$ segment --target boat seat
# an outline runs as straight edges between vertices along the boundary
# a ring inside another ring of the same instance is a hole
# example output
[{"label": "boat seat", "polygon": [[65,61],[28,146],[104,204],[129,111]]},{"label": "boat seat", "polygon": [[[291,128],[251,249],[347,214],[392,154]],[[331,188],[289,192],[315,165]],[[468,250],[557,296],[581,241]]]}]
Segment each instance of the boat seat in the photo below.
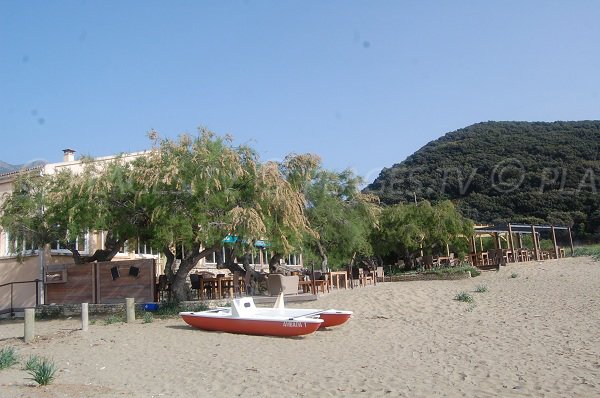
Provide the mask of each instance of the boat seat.
[{"label": "boat seat", "polygon": [[242,297],[244,298],[234,299],[232,303],[232,313],[233,317],[245,317],[253,315],[256,313],[256,307],[252,297]]}]

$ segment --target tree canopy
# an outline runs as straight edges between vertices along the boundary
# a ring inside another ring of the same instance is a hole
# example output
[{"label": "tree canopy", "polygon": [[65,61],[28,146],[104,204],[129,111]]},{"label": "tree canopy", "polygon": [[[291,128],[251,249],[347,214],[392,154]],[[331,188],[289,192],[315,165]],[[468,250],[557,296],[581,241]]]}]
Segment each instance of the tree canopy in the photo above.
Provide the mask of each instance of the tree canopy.
[{"label": "tree canopy", "polygon": [[384,207],[380,220],[380,228],[373,233],[373,240],[376,251],[381,255],[393,258],[403,258],[408,260],[413,257],[415,253],[422,250],[426,254],[441,254],[446,252],[446,245],[452,246],[459,255],[464,254],[468,239],[473,233],[473,225],[471,221],[461,216],[450,201],[443,201],[432,206],[428,201],[423,201],[417,204],[400,204]]},{"label": "tree canopy", "polygon": [[304,189],[308,203],[306,212],[312,229],[318,233],[308,237],[304,252],[305,259],[318,258],[323,270],[329,267],[336,268],[345,264],[349,264],[355,255],[369,256],[373,254],[369,238],[371,232],[377,225],[379,213],[378,199],[372,195],[365,194],[358,190],[363,181],[351,171],[336,172],[320,169]]}]

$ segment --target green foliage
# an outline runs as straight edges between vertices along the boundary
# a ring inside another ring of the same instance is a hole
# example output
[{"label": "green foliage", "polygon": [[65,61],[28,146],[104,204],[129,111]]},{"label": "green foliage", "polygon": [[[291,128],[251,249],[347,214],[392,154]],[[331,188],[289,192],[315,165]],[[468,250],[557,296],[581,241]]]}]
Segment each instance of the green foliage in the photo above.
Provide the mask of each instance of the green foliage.
[{"label": "green foliage", "polygon": [[34,370],[35,368],[39,366],[39,364],[41,361],[41,357],[40,357],[36,355],[30,355],[25,364],[24,369],[28,371]]},{"label": "green foliage", "polygon": [[18,357],[16,351],[13,347],[3,347],[0,351],[0,370],[3,369],[7,368],[13,365],[18,361]]},{"label": "green foliage", "polygon": [[317,232],[307,234],[305,238],[306,242],[304,253],[305,260],[318,259],[323,268],[330,267],[336,269],[351,262],[353,255],[368,256],[373,254],[369,238],[372,230],[376,227],[379,208],[375,197],[361,193],[358,188],[363,181],[349,170],[338,173],[319,169],[315,176],[305,189],[307,204],[306,212],[312,231]]},{"label": "green foliage", "polygon": [[590,245],[588,246],[576,247],[574,250],[574,256],[590,256],[594,258],[595,260],[600,261],[600,245]]},{"label": "green foliage", "polygon": [[152,313],[148,312],[145,312],[143,315],[143,323],[151,323],[154,321],[154,317]]},{"label": "green foliage", "polygon": [[194,303],[189,305],[185,305],[180,303],[174,302],[169,303],[162,303],[159,308],[154,314],[159,317],[164,318],[177,317],[180,312],[189,312],[187,311],[195,312],[206,311],[209,307],[202,303]]},{"label": "green foliage", "polygon": [[458,301],[464,302],[471,303],[474,301],[473,297],[468,293],[464,291],[462,291],[456,295],[454,299]]},{"label": "green foliage", "polygon": [[112,314],[107,317],[106,317],[104,321],[105,325],[109,325],[117,323],[121,323],[125,322],[125,321],[122,315],[121,315]]},{"label": "green foliage", "polygon": [[384,170],[366,190],[379,196],[384,204],[413,203],[415,194],[419,201],[426,200],[436,202],[447,199],[453,200],[463,215],[480,223],[494,223],[517,222],[571,226],[577,237],[598,237],[600,233],[600,195],[596,194],[600,186],[600,159],[598,155],[600,147],[600,121],[582,121],[578,122],[531,123],[527,122],[492,122],[480,123],[452,132],[426,145],[402,162]]},{"label": "green foliage", "polygon": [[479,293],[484,293],[488,291],[488,287],[485,285],[477,285],[475,291]]},{"label": "green foliage", "polygon": [[36,362],[32,364],[32,369],[29,369],[28,372],[32,377],[32,379],[40,385],[47,385],[51,384],[55,377],[55,375],[58,369],[53,361],[48,359],[44,357],[40,357]]},{"label": "green foliage", "polygon": [[425,201],[418,204],[401,204],[385,207],[382,211],[379,223],[379,229],[373,233],[373,245],[377,254],[384,256],[394,254],[398,257],[403,258],[408,254],[416,252],[422,248],[425,254],[436,254],[445,253],[447,244],[455,249],[459,257],[465,254],[457,249],[465,250],[466,236],[471,236],[473,229],[472,222],[462,217],[456,210],[453,204],[449,201],[443,201],[435,205]]},{"label": "green foliage", "polygon": [[513,278],[517,278],[519,276],[518,273],[514,272],[512,273],[511,273],[510,277]]},{"label": "green foliage", "polygon": [[41,307],[41,308],[35,315],[36,319],[44,320],[49,319],[56,319],[62,316],[62,310],[59,306],[45,305]]},{"label": "green foliage", "polygon": [[454,267],[442,267],[434,269],[421,271],[425,274],[436,274],[440,275],[445,274],[453,274],[470,272],[471,276],[474,277],[479,276],[481,272],[477,268],[472,266],[470,264]]}]

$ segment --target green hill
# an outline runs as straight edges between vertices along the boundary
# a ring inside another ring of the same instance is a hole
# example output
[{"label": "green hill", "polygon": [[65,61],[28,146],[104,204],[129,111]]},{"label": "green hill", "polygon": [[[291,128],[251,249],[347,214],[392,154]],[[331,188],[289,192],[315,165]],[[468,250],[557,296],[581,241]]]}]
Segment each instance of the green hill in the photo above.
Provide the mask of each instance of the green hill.
[{"label": "green hill", "polygon": [[481,223],[518,222],[559,224],[573,226],[575,233],[581,237],[600,233],[600,121],[580,121],[576,122],[491,122],[479,123],[450,133],[426,145],[402,162],[382,170],[378,178],[365,189],[379,196],[383,203],[390,204],[419,200],[437,201],[443,199],[450,199],[454,201],[463,215]]}]

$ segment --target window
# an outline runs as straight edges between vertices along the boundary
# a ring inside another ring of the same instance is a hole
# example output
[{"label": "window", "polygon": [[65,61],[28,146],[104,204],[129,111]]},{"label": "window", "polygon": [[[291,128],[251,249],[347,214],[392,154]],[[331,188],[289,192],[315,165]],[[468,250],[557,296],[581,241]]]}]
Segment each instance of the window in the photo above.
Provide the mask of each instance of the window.
[{"label": "window", "polygon": [[[84,235],[77,237],[75,242],[77,250],[82,254],[87,254],[89,250],[89,233],[84,234]],[[68,247],[62,245],[57,241],[50,243],[50,247],[52,252],[59,253],[64,253],[66,254],[71,253]]]},{"label": "window", "polygon": [[144,240],[138,238],[137,242],[137,246],[135,252],[136,254],[143,255],[158,255],[159,251],[151,247],[150,243]]},{"label": "window", "polygon": [[205,263],[212,264],[216,264],[217,260],[217,253],[214,252],[210,254],[205,258]]},{"label": "window", "polygon": [[[32,255],[36,253],[38,248],[34,245],[33,241],[29,239],[22,240],[21,249],[21,253],[25,255]],[[9,234],[5,232],[5,243],[6,241],[4,256],[13,256],[17,254],[17,250],[15,242],[11,242]]]}]

